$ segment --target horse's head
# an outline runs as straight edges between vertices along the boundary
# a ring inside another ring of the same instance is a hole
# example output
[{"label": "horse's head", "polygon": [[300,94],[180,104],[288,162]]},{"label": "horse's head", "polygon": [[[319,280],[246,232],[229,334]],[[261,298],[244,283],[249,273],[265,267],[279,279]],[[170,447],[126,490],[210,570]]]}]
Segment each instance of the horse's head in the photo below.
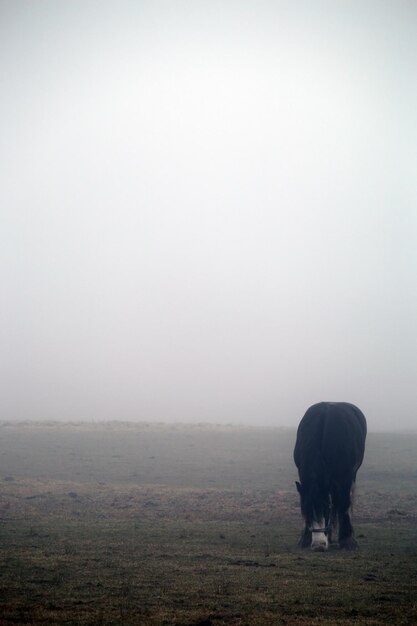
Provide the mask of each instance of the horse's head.
[{"label": "horse's head", "polygon": [[328,534],[330,527],[330,505],[328,491],[321,489],[315,484],[296,482],[297,489],[300,495],[301,509],[305,522],[305,530],[303,544],[304,547],[305,542],[311,543],[311,550],[324,551],[328,549]]}]

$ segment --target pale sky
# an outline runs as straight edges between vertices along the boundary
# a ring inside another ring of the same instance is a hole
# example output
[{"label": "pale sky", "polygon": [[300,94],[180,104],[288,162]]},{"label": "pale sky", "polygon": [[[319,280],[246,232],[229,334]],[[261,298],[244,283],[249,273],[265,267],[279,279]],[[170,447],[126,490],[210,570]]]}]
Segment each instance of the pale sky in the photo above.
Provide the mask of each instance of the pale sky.
[{"label": "pale sky", "polygon": [[0,420],[91,420],[112,419],[211,422],[296,426],[308,406],[323,399],[356,403],[367,415],[370,429],[417,428],[417,2],[413,0],[290,0],[286,1],[202,0],[0,0]]}]

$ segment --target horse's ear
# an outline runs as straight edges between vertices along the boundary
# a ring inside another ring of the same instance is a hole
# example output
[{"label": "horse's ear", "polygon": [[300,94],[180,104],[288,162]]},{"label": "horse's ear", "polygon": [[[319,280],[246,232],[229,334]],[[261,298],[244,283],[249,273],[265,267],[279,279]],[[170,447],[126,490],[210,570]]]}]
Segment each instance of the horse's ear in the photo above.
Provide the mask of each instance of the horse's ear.
[{"label": "horse's ear", "polygon": [[303,489],[303,488],[301,484],[297,481],[295,482],[297,489],[298,492],[301,496]]}]

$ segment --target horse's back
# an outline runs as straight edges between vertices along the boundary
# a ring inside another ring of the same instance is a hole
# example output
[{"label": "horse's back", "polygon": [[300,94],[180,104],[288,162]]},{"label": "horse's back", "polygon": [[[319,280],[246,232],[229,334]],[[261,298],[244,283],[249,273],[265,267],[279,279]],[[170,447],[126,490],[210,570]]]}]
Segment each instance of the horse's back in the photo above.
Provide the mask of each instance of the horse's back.
[{"label": "horse's back", "polygon": [[323,402],[314,405],[309,408],[302,419],[298,428],[294,456],[295,463],[299,469],[305,464],[309,465],[319,460],[333,476],[350,474],[354,477],[363,460],[367,427],[365,418],[362,412],[353,404],[341,402]]},{"label": "horse's back", "polygon": [[329,403],[327,417],[323,434],[322,453],[326,463],[329,467],[333,475],[341,474],[342,477],[351,470],[353,480],[363,460],[365,449],[365,442],[367,429],[366,420],[361,410],[352,404],[344,403]]}]

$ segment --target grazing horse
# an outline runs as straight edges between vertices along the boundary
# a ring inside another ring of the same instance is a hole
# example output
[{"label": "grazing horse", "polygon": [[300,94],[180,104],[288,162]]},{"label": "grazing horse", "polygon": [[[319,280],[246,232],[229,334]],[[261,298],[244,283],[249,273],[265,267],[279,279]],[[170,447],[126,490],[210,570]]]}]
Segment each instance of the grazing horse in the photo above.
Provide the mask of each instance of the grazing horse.
[{"label": "grazing horse", "polygon": [[300,542],[302,548],[310,547],[314,550],[322,551],[326,550],[337,522],[339,527],[339,547],[351,550],[358,548],[354,538],[351,520],[351,500],[357,472],[363,461],[367,429],[366,420],[362,412],[352,404],[340,402],[323,402],[310,406],[299,424],[294,452],[294,460],[298,470],[300,482],[295,482],[300,495],[301,511],[305,522],[305,526]]}]

